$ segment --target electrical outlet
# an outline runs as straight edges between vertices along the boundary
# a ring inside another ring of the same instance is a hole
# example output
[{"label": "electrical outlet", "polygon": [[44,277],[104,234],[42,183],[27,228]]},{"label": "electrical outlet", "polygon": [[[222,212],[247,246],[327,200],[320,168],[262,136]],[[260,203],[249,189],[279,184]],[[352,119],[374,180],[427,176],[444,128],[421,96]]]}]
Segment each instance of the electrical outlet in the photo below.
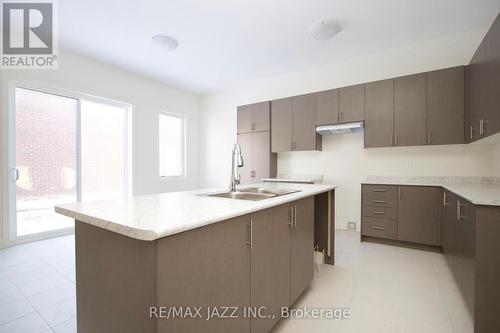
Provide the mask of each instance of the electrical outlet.
[{"label": "electrical outlet", "polygon": [[352,230],[356,230],[357,228],[356,222],[348,222],[348,229]]}]

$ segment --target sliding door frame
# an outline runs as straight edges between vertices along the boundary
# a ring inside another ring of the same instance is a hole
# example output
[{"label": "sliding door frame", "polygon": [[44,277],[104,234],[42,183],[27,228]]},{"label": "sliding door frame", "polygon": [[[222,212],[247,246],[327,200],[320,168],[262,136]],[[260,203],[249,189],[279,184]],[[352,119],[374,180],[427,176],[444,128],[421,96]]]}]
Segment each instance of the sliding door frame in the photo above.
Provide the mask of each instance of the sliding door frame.
[{"label": "sliding door frame", "polygon": [[123,108],[125,112],[124,127],[124,185],[125,191],[124,196],[130,197],[132,193],[132,130],[131,126],[132,108],[130,104],[109,99],[90,95],[25,81],[14,80],[9,82],[8,107],[8,122],[7,145],[8,149],[6,161],[7,170],[4,174],[8,175],[5,181],[6,186],[2,190],[5,199],[3,203],[5,211],[8,239],[8,245],[13,245],[27,242],[70,234],[74,233],[74,227],[70,227],[61,229],[20,236],[17,235],[17,214],[16,183],[13,179],[16,165],[16,134],[15,130],[16,120],[16,89],[20,88],[77,100],[76,131],[76,163],[77,167],[76,194],[77,202],[80,202],[82,198],[81,187],[81,169],[82,165],[81,156],[81,103],[83,99],[90,101]]}]

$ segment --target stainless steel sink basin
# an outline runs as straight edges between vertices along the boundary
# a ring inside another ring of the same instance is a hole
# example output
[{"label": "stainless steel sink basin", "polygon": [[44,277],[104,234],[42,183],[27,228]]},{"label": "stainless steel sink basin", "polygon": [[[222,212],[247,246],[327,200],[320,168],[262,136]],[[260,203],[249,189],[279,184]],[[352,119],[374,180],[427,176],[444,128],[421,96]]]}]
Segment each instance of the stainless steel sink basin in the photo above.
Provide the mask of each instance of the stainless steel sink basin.
[{"label": "stainless steel sink basin", "polygon": [[222,192],[218,193],[202,194],[202,195],[206,196],[226,198],[256,201],[262,200],[293,193],[301,191],[299,190],[280,189],[276,189],[261,187],[249,187],[247,188],[241,188],[234,192]]},{"label": "stainless steel sink basin", "polygon": [[245,200],[258,201],[274,197],[277,195],[272,194],[256,193],[252,193],[242,192],[236,191],[238,192],[226,192],[210,194],[206,194],[206,196],[217,197],[236,199]]},{"label": "stainless steel sink basin", "polygon": [[255,193],[273,194],[274,195],[279,196],[293,193],[300,192],[300,190],[280,189],[273,188],[259,187],[251,187],[247,188],[244,188],[238,189],[238,192]]}]

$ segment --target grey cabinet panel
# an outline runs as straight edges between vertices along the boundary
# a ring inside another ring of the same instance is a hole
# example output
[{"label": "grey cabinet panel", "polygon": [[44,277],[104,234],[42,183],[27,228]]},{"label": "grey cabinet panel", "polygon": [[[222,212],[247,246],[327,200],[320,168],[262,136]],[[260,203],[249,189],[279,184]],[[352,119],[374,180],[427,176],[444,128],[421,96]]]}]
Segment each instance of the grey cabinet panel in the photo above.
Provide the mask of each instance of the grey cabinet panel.
[{"label": "grey cabinet panel", "polygon": [[316,125],[323,125],[334,124],[339,122],[339,96],[338,89],[333,89],[326,91],[318,92],[316,95],[317,99],[316,114]]},{"label": "grey cabinet panel", "polygon": [[392,219],[380,218],[376,218],[364,216],[362,218],[362,229],[361,231],[363,236],[367,236],[388,239],[396,239],[397,221]]},{"label": "grey cabinet panel", "polygon": [[461,66],[427,73],[427,118],[428,144],[437,145],[464,143],[464,67]]},{"label": "grey cabinet panel", "polygon": [[271,162],[272,157],[270,151],[271,148],[270,143],[270,132],[267,131],[263,132],[259,132],[253,133],[252,165],[252,170],[253,172],[252,179],[254,183],[260,183],[263,178],[268,178],[276,176],[271,174]]},{"label": "grey cabinet panel", "polygon": [[270,101],[258,103],[252,105],[253,127],[253,131],[270,131]]},{"label": "grey cabinet panel", "polygon": [[500,14],[499,14],[486,36],[485,90],[485,108],[484,116],[482,117],[482,136],[485,137],[496,133],[500,131]]},{"label": "grey cabinet panel", "polygon": [[289,216],[289,205],[283,205],[256,212],[252,214],[252,239],[251,262],[251,303],[252,307],[258,307],[263,306],[267,307],[267,314],[276,318],[251,318],[251,331],[254,333],[267,333],[277,322],[281,315],[281,307],[286,307],[289,303],[290,245]]},{"label": "grey cabinet panel", "polygon": [[378,147],[388,147],[393,145],[394,127],[394,79],[385,80],[365,84],[365,115],[364,144],[365,148]]},{"label": "grey cabinet panel", "polygon": [[466,111],[467,126],[466,127],[466,141],[469,142],[475,141],[481,137],[480,132],[480,122],[481,116],[485,111],[485,71],[486,49],[485,42],[483,41],[475,53],[470,63],[467,67],[466,98],[467,102]]},{"label": "grey cabinet panel", "polygon": [[238,106],[237,109],[237,132],[240,133],[244,133],[251,132],[252,124],[253,120],[252,109],[252,105],[245,105],[243,106]]},{"label": "grey cabinet panel", "polygon": [[291,150],[292,134],[292,112],[293,98],[283,98],[285,99],[273,100],[271,103],[271,142],[272,152],[282,152]]},{"label": "grey cabinet panel", "polygon": [[317,135],[315,131],[316,121],[316,94],[307,94],[293,97],[292,128],[292,141],[293,143],[292,150],[316,150],[316,137]]},{"label": "grey cabinet panel", "polygon": [[[251,250],[247,242],[250,236],[249,227],[250,215],[240,217],[164,238],[157,242],[157,280],[162,282],[157,284],[157,304],[166,306],[187,307],[201,306],[205,314],[208,307],[236,306],[240,309],[250,305],[250,262]],[[244,317],[240,311],[238,319],[190,320],[179,318],[157,321],[158,332],[250,332],[250,320]]]},{"label": "grey cabinet panel", "polygon": [[364,102],[365,96],[365,84],[360,84],[358,85],[344,87],[339,89],[339,122],[344,123],[349,122],[360,121],[364,121],[365,106]]},{"label": "grey cabinet panel", "polygon": [[314,235],[314,197],[310,197],[292,203],[293,215],[293,226],[290,231],[290,305],[293,304],[296,300],[309,285],[313,278],[313,261]]},{"label": "grey cabinet panel", "polygon": [[426,73],[425,73],[396,78],[394,81],[395,125],[395,144],[398,146],[404,146],[425,145],[427,142],[427,114],[426,95],[427,91],[426,86]]},{"label": "grey cabinet panel", "polygon": [[398,206],[398,219],[397,238],[398,240],[430,245],[439,245],[439,188],[435,187],[405,186],[400,186],[399,189],[400,192]]},{"label": "grey cabinet panel", "polygon": [[445,190],[443,196],[443,208],[442,223],[441,242],[447,263],[454,276],[458,276],[457,271],[458,270],[457,263],[457,254],[455,250],[455,243],[457,220],[457,196],[450,192]]},{"label": "grey cabinet panel", "polygon": [[270,131],[270,102],[267,101],[243,106],[238,106],[237,111],[237,133],[245,133],[259,131]]},{"label": "grey cabinet panel", "polygon": [[238,135],[237,140],[239,145],[240,145],[243,158],[244,166],[239,168],[239,172],[241,179],[241,184],[251,184],[253,181],[252,175],[254,155],[253,142],[253,133],[242,133]]}]

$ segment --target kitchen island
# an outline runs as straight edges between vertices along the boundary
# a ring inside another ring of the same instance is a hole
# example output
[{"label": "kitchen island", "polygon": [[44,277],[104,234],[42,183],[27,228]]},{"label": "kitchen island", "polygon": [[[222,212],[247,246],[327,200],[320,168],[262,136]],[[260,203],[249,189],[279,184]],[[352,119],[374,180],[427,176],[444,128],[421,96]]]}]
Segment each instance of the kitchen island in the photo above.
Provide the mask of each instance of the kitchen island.
[{"label": "kitchen island", "polygon": [[57,212],[75,219],[77,310],[78,332],[269,332],[280,319],[282,308],[291,306],[308,286],[313,277],[313,246],[324,249],[327,263],[333,264],[334,208],[334,185],[266,184],[252,184],[253,188],[265,187],[274,190],[295,190],[296,192],[255,201],[216,197],[207,195],[220,193],[223,189],[198,190],[141,196],[125,199],[63,205],[55,207]]}]

